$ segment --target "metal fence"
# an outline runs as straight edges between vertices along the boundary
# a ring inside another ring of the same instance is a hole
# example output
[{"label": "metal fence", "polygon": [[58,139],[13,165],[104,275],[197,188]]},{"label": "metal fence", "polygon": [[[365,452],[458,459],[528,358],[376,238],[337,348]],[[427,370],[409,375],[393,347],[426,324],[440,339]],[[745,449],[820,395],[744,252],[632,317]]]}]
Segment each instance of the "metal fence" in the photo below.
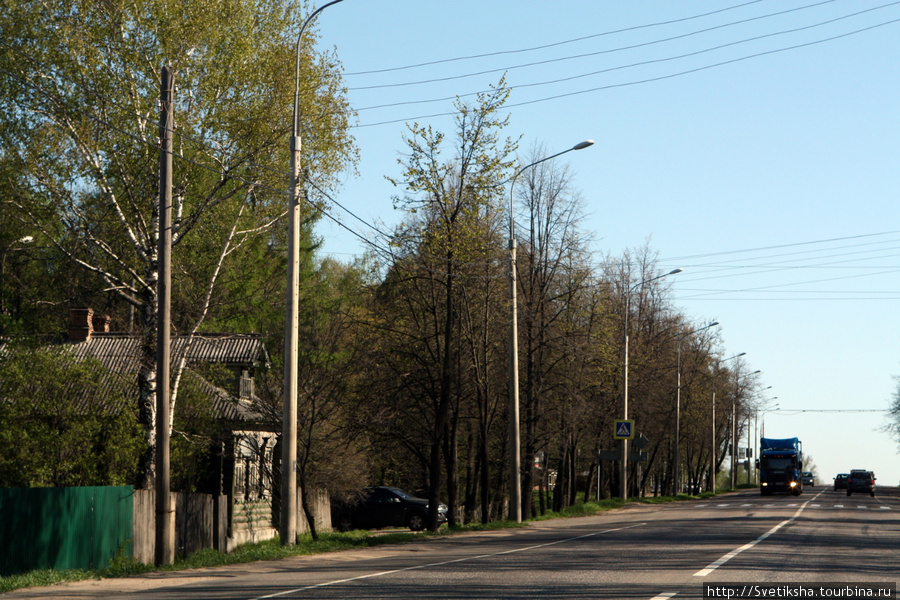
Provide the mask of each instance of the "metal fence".
[{"label": "metal fence", "polygon": [[133,500],[133,487],[116,487],[28,488],[0,489],[0,575],[9,575],[39,568],[68,569],[101,569],[107,567],[111,559],[120,553],[124,556],[131,556]]}]

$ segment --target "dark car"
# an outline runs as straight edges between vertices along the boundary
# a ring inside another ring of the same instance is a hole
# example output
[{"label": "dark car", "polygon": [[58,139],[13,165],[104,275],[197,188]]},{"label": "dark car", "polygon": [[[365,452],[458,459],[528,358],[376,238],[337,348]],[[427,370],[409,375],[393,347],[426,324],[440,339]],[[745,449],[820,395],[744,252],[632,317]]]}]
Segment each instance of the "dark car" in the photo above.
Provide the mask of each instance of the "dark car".
[{"label": "dark car", "polygon": [[[397,488],[380,486],[365,488],[358,497],[351,501],[335,503],[332,508],[332,517],[334,525],[341,531],[347,531],[351,529],[377,529],[387,527],[407,527],[413,531],[420,531],[426,527],[429,501],[425,499],[415,497]],[[439,503],[438,512],[438,525],[447,522],[447,506]]]},{"label": "dark car", "polygon": [[815,478],[812,472],[806,471],[801,473],[802,483],[804,486],[808,486],[813,487],[815,483]]},{"label": "dark car", "polygon": [[873,472],[864,470],[852,470],[847,481],[847,495],[850,496],[853,492],[868,493],[874,497],[875,493],[875,478]]},{"label": "dark car", "polygon": [[843,489],[847,489],[847,481],[850,475],[846,473],[839,473],[834,479],[834,489],[836,490]]}]

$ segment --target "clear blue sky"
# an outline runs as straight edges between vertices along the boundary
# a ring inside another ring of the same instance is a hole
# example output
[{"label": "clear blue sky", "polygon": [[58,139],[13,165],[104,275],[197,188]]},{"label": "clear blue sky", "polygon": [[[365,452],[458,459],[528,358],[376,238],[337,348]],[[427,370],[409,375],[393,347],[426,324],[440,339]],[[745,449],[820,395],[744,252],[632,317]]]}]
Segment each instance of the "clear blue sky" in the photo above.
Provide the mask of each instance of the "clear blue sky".
[{"label": "clear blue sky", "polygon": [[[323,11],[317,22],[320,48],[334,47],[343,65],[351,103],[360,117],[353,133],[362,154],[358,175],[349,174],[333,198],[359,218],[389,228],[400,220],[390,199],[399,193],[383,177],[398,176],[406,122],[416,121],[452,133],[452,98],[488,89],[505,71],[511,89],[509,136],[522,135],[523,151],[540,142],[553,154],[589,137],[597,142],[591,149],[565,155],[590,216],[582,226],[594,236],[597,260],[648,244],[660,255],[660,269],[684,268],[671,282],[675,304],[699,323],[720,320],[726,356],[744,351],[747,371],[761,370],[759,383],[781,408],[765,417],[768,437],[800,437],[824,480],[854,468],[874,469],[881,485],[900,484],[897,443],[880,430],[887,422],[883,412],[888,407],[900,370],[900,223],[897,218],[900,187],[900,2],[858,0],[806,1],[672,0],[616,1],[460,0],[456,2],[346,0]],[[347,261],[364,250],[364,244],[345,229],[324,223],[319,230],[325,251]],[[373,232],[340,207],[331,214],[364,238]]]}]

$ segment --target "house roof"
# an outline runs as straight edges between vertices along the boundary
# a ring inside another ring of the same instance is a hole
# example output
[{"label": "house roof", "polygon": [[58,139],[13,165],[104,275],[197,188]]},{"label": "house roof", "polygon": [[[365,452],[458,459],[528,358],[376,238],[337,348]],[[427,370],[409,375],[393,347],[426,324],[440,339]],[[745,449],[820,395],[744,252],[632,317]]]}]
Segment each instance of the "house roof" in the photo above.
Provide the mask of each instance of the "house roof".
[{"label": "house roof", "polygon": [[[174,361],[188,349],[188,364],[207,363],[217,363],[232,366],[260,367],[269,365],[269,357],[260,337],[255,334],[197,334],[192,337],[186,336],[173,336],[171,354]],[[105,367],[115,370],[132,370],[137,373],[141,358],[141,338],[135,335],[118,333],[94,333],[87,340],[69,343],[69,347],[76,357],[92,357],[98,359]]]},{"label": "house roof", "polygon": [[[172,340],[172,354],[173,367],[184,352],[188,352],[188,365],[182,377],[202,392],[210,401],[212,411],[216,417],[225,421],[247,423],[261,420],[262,414],[256,409],[254,400],[241,400],[210,382],[189,367],[200,364],[222,364],[232,368],[268,367],[269,357],[260,336],[252,334],[196,334],[192,340],[185,336],[174,336]],[[137,405],[138,379],[142,357],[140,336],[118,333],[95,332],[84,340],[51,345],[64,356],[70,356],[75,360],[96,359],[103,368],[97,375],[96,386],[89,390],[71,390],[83,410],[123,410]]]}]

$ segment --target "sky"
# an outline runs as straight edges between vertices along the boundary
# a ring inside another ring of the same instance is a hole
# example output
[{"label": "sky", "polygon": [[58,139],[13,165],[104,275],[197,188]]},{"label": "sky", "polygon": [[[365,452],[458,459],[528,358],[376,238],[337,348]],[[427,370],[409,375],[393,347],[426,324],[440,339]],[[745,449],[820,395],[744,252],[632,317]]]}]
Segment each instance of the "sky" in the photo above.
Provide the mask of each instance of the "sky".
[{"label": "sky", "polygon": [[540,143],[550,155],[592,138],[594,146],[556,159],[569,168],[587,211],[581,227],[593,236],[596,261],[647,245],[658,256],[660,273],[679,267],[684,272],[669,277],[673,304],[699,325],[719,320],[723,357],[745,352],[740,369],[758,373],[759,396],[771,410],[762,417],[766,437],[799,437],[822,483],[854,468],[873,469],[880,485],[900,485],[899,443],[883,430],[900,369],[900,223],[896,220],[900,175],[900,2],[860,0],[644,0],[638,3],[607,0],[458,0],[454,2],[346,0],[323,11],[315,22],[319,49],[333,49],[342,63],[350,102],[358,117],[351,132],[362,155],[355,173],[346,173],[327,218],[319,227],[324,252],[346,262],[364,253],[374,225],[387,231],[402,219],[391,200],[402,192],[385,179],[400,176],[407,124],[417,122],[452,135],[455,97],[470,100],[505,76],[510,87],[508,136],[519,137],[523,153]]}]

